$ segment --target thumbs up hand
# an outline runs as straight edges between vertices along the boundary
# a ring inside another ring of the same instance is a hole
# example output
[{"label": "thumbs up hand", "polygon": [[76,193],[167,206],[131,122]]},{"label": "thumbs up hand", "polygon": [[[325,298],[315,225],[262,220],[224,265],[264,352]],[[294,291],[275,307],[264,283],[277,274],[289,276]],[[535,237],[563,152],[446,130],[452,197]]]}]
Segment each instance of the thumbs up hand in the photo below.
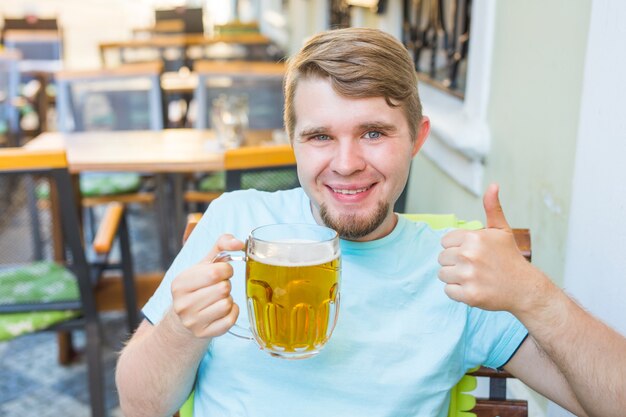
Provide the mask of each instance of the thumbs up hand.
[{"label": "thumbs up hand", "polygon": [[455,230],[445,235],[441,242],[444,249],[439,256],[439,262],[442,266],[439,272],[439,279],[445,283],[445,293],[452,299],[487,310],[505,310],[515,314],[528,307],[531,301],[530,297],[537,284],[536,277],[542,276],[520,253],[509,225],[503,211],[498,197],[499,187],[495,184],[491,184],[486,191],[483,200],[486,217],[486,228],[477,231]]}]

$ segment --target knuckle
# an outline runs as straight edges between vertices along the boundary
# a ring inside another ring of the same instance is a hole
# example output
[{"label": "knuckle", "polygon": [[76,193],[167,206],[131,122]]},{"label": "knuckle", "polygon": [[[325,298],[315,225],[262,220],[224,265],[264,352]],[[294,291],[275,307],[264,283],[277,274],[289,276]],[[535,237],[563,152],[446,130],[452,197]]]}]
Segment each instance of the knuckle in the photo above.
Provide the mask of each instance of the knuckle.
[{"label": "knuckle", "polygon": [[213,285],[213,289],[215,294],[220,300],[225,298],[229,296],[231,291],[230,284],[228,280],[222,280]]},{"label": "knuckle", "polygon": [[223,298],[216,303],[216,306],[219,312],[223,313],[227,313],[232,309],[233,301],[232,297],[230,295],[224,298]]},{"label": "knuckle", "polygon": [[185,327],[193,331],[194,331],[195,325],[194,327],[195,322],[190,317],[186,316],[184,316],[180,317],[182,325]]},{"label": "knuckle", "polygon": [[219,250],[223,250],[226,246],[227,248],[227,243],[233,239],[235,237],[231,234],[224,234],[219,237],[217,243],[216,241],[216,246]]},{"label": "knuckle", "polygon": [[215,283],[231,276],[232,274],[232,267],[229,263],[220,262],[219,263],[211,264],[207,271],[207,277],[210,283]]}]

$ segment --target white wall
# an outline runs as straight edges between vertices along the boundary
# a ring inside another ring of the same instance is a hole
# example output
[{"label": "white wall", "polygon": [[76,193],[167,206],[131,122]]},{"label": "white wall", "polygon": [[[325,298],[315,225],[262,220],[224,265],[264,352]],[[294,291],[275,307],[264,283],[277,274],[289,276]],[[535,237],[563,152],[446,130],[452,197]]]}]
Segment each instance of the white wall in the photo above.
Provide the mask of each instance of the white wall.
[{"label": "white wall", "polygon": [[[623,160],[626,155],[626,123],[624,99],[626,95],[626,55],[624,51],[623,41],[626,37],[626,2],[620,0],[592,1],[592,7],[583,90],[576,158],[564,282],[565,289],[575,297],[584,307],[626,336],[626,165]],[[559,416],[570,415],[555,406],[550,406],[549,416]]]},{"label": "white wall", "polygon": [[624,51],[623,41],[626,37],[626,3],[622,0],[608,0],[592,3],[592,15],[583,91],[578,144],[574,178],[574,189],[567,250],[565,286],[583,305],[626,335],[626,165],[624,161],[626,154],[626,120],[625,114],[626,82],[623,76],[626,72],[626,55]]}]

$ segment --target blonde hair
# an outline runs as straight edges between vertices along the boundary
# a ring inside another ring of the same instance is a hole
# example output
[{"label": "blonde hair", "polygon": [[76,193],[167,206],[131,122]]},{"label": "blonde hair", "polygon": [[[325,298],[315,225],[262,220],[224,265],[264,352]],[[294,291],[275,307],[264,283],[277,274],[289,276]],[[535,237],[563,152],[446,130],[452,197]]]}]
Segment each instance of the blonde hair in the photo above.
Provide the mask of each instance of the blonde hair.
[{"label": "blonde hair", "polygon": [[288,60],[284,89],[285,95],[284,122],[289,136],[293,141],[296,118],[294,103],[295,92],[299,80],[315,77],[328,78],[334,90],[341,96],[352,98],[362,98],[383,97],[389,106],[394,107],[400,106],[403,110],[408,123],[412,141],[416,138],[418,127],[422,117],[422,108],[417,91],[417,78],[413,63],[405,47],[394,37],[380,30],[364,28],[347,28],[322,32],[310,38],[299,52]]}]

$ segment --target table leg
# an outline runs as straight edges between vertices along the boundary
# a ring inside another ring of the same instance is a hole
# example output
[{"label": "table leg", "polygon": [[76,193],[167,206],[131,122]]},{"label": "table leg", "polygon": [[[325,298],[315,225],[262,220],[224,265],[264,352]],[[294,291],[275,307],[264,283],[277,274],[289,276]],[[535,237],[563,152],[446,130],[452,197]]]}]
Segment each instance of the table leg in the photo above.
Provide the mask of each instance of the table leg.
[{"label": "table leg", "polygon": [[157,216],[161,253],[161,263],[163,270],[167,270],[173,258],[170,249],[170,242],[169,238],[170,232],[168,225],[170,222],[168,216],[168,205],[169,200],[167,190],[167,179],[165,174],[157,174],[156,179],[157,185],[156,189],[157,193]]},{"label": "table leg", "polygon": [[184,174],[180,173],[172,174],[173,192],[173,197],[171,201],[174,206],[174,212],[173,237],[172,241],[174,254],[178,253],[182,247],[182,239],[186,222],[184,212]]}]

